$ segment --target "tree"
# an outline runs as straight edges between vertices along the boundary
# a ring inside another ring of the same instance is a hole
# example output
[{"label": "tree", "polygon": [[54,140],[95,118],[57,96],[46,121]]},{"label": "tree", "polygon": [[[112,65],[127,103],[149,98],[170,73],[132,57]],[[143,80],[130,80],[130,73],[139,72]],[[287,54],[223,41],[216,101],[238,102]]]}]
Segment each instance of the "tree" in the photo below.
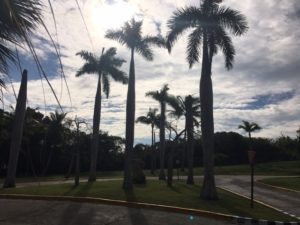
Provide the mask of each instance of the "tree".
[{"label": "tree", "polygon": [[166,103],[168,103],[172,101],[176,98],[172,95],[168,95],[168,89],[169,91],[168,85],[164,85],[160,91],[154,91],[148,92],[147,91],[146,96],[150,97],[159,102],[161,111],[160,114],[160,128],[159,132],[160,140],[159,146],[160,158],[160,169],[159,178],[160,180],[164,180],[166,179],[164,170],[164,166],[165,146],[165,132],[166,118],[165,114],[166,110]]},{"label": "tree", "polygon": [[190,28],[193,31],[188,35],[187,55],[187,59],[190,68],[199,61],[202,44],[202,66],[200,84],[201,124],[203,152],[204,176],[201,194],[202,199],[218,199],[215,185],[214,172],[214,142],[213,138],[214,132],[213,107],[213,93],[211,76],[213,56],[217,54],[219,48],[223,53],[225,57],[225,67],[230,70],[233,66],[235,51],[232,41],[226,30],[228,30],[234,35],[239,36],[245,33],[248,27],[247,26],[246,18],[239,12],[230,8],[218,5],[223,0],[202,0],[199,7],[187,7],[177,10],[168,21],[168,25],[169,31],[167,37],[167,45],[169,52],[180,35]]},{"label": "tree", "polygon": [[[193,160],[194,143],[193,145],[194,137],[194,126],[199,126],[198,118],[200,117],[200,109],[199,98],[192,97],[190,94],[183,99],[182,97],[178,96],[177,97],[177,101],[173,101],[170,105],[173,109],[172,111],[171,109],[170,115],[177,117],[178,119],[182,116],[186,117],[185,118],[185,131],[187,138],[187,145],[188,171],[187,184],[194,184],[193,173],[193,164],[194,158]],[[183,159],[181,160],[184,160],[184,156]]]},{"label": "tree", "polygon": [[158,128],[159,124],[159,118],[156,113],[157,113],[158,109],[154,108],[155,109],[149,108],[149,110],[146,116],[141,116],[137,118],[136,122],[139,123],[145,124],[147,125],[151,125],[151,162],[151,174],[154,174],[154,169],[155,171],[154,164],[155,157],[154,142],[154,127],[157,126]]},{"label": "tree", "polygon": [[101,85],[101,79],[103,84],[103,91],[106,95],[107,99],[110,91],[110,85],[109,74],[115,81],[124,83],[125,85],[128,81],[128,79],[124,72],[119,69],[126,60],[116,57],[116,48],[110,48],[105,52],[103,47],[101,56],[97,56],[92,53],[86,51],[82,51],[76,54],[81,56],[85,61],[84,65],[79,69],[76,75],[77,77],[82,75],[86,73],[89,74],[98,74],[97,92],[96,90],[95,100],[93,122],[93,132],[91,150],[91,159],[89,179],[92,182],[96,180],[97,159],[98,155],[99,135],[99,130],[101,115],[101,94],[102,90]]},{"label": "tree", "polygon": [[23,130],[25,115],[26,108],[27,92],[27,70],[24,70],[22,76],[21,85],[19,91],[14,118],[12,134],[11,135],[11,140],[9,158],[8,166],[7,171],[7,175],[5,179],[4,186],[2,187],[6,188],[15,187],[15,181],[19,155],[21,143],[22,142]]},{"label": "tree", "polygon": [[127,95],[126,112],[125,150],[124,174],[123,189],[132,189],[132,166],[131,168],[133,153],[134,133],[135,111],[135,72],[134,53],[136,52],[148,61],[153,61],[153,52],[151,48],[152,46],[165,47],[165,41],[162,37],[158,36],[142,36],[142,22],[133,20],[125,23],[125,25],[119,30],[110,30],[106,33],[105,37],[119,42],[124,45],[130,50],[131,54],[128,89]]},{"label": "tree", "polygon": [[238,126],[238,129],[242,129],[246,132],[248,133],[249,139],[251,139],[251,132],[257,131],[261,129],[261,128],[258,124],[254,122],[250,122],[243,120],[242,122],[243,124]]},{"label": "tree", "polygon": [[67,114],[68,113],[60,113],[57,111],[53,112],[50,113],[50,119],[48,127],[43,145],[43,149],[45,153],[45,158],[44,167],[42,173],[44,177],[48,170],[51,163],[53,153],[54,149],[64,145],[64,126],[65,126],[64,122],[66,118]]},{"label": "tree", "polygon": [[[4,1],[0,1],[0,64],[0,73],[6,73],[7,71],[8,61],[16,62],[16,57],[14,53],[10,48],[10,45],[13,44],[18,45],[27,38],[28,34],[34,30],[37,25],[41,23],[41,4],[39,0],[6,0]],[[0,80],[0,83],[4,82]]]}]

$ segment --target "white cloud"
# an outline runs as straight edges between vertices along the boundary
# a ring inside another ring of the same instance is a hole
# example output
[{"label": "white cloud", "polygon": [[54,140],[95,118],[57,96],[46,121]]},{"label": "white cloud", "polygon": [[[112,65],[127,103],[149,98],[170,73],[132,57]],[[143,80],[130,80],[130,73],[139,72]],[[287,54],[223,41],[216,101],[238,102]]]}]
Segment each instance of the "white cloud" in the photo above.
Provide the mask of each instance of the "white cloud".
[{"label": "white cloud", "polygon": [[[254,121],[260,124],[264,128],[254,135],[269,137],[279,136],[281,132],[285,134],[294,136],[297,128],[300,123],[299,116],[300,100],[298,91],[293,98],[280,103],[253,110],[239,109],[251,102],[255,96],[272,93],[279,93],[293,90],[300,90],[299,62],[300,56],[300,39],[299,22],[288,17],[294,13],[294,6],[297,0],[263,0],[258,2],[250,0],[228,0],[223,3],[240,11],[247,16],[250,28],[245,36],[233,39],[237,54],[233,70],[227,72],[224,67],[224,60],[221,54],[214,58],[213,71],[213,76],[215,111],[215,131],[238,131],[237,127],[242,119]],[[199,0],[182,1],[178,0],[130,0],[126,2],[108,6],[105,1],[87,0],[79,1],[97,54],[101,52],[102,47],[117,47],[119,55],[128,61],[123,68],[127,73],[130,58],[128,49],[115,42],[104,38],[105,33],[108,28],[117,28],[117,24],[125,18],[131,17],[125,9],[129,9],[136,13],[144,22],[144,34],[156,34],[157,30],[154,22],[160,22],[162,34],[165,35],[167,31],[166,23],[175,9],[189,5],[199,5]],[[93,110],[93,104],[96,88],[96,76],[85,75],[80,78],[75,78],[75,72],[84,62],[75,53],[81,50],[92,51],[91,44],[83,23],[74,1],[52,1],[57,22],[58,36],[69,87],[72,95],[73,107],[70,117],[77,115],[91,121]],[[136,117],[146,114],[149,107],[158,107],[157,103],[150,99],[145,97],[145,92],[153,90],[159,90],[163,84],[168,83],[172,94],[178,95],[197,94],[199,90],[199,83],[201,68],[200,64],[196,64],[193,69],[189,70],[185,59],[186,37],[183,36],[176,44],[170,56],[164,49],[154,49],[155,57],[154,62],[148,62],[136,54]],[[123,85],[112,82],[110,99],[103,99],[101,129],[108,130],[111,134],[124,136],[125,126],[125,112],[127,87]],[[29,104],[34,107],[44,105],[41,82],[38,80],[29,82],[28,88]],[[38,55],[47,60],[47,54],[55,50],[35,37],[33,41],[38,50]],[[150,137],[150,127],[136,124],[135,136],[140,139]],[[45,22],[56,41],[52,17],[49,9],[45,9]],[[56,104],[55,99],[44,81],[47,104],[52,105]],[[59,97],[61,84],[60,77],[50,79]],[[63,105],[70,106],[65,86],[61,101]],[[8,90],[6,97],[7,104],[14,102],[12,91]],[[38,33],[42,37],[49,39],[41,27]],[[111,13],[112,18],[108,18]]]}]

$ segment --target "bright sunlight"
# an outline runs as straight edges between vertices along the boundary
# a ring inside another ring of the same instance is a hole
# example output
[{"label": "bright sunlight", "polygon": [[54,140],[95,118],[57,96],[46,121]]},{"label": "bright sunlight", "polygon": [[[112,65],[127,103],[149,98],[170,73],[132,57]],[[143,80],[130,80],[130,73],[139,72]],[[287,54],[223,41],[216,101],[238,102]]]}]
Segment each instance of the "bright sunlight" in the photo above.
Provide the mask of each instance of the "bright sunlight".
[{"label": "bright sunlight", "polygon": [[100,22],[104,28],[111,29],[119,28],[121,26],[127,21],[131,19],[136,14],[137,10],[137,8],[131,4],[127,2],[121,1],[115,1],[112,3],[101,5],[99,5],[93,9],[92,14],[93,21],[99,25]]}]

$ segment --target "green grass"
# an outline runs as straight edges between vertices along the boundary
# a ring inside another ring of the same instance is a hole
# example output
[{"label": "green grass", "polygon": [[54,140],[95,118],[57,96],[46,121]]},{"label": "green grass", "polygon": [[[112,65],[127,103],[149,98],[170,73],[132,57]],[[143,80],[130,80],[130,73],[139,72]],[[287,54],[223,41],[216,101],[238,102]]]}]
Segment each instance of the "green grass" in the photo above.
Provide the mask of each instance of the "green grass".
[{"label": "green grass", "polygon": [[[255,175],[291,175],[300,176],[300,161],[282,161],[280,162],[273,162],[257,164],[255,166]],[[215,166],[215,173],[218,175],[248,175],[250,172],[250,165],[233,165],[231,166]],[[17,178],[17,183],[30,182],[46,181],[59,180],[63,180],[65,175],[50,175],[50,176],[34,178],[35,177],[21,177]],[[98,171],[97,174],[97,178],[101,179],[102,178],[123,178],[123,171]],[[203,167],[198,167],[194,169],[194,175],[203,175]],[[149,177],[149,176],[153,176],[149,170],[145,170],[145,175]],[[81,176],[83,178],[87,178],[89,173],[82,173]],[[185,172],[181,172],[179,168],[179,175],[187,175],[187,169]],[[177,174],[176,167],[174,170],[175,177]],[[156,170],[156,175],[158,175],[158,170]],[[3,181],[3,177],[0,181],[2,183]]]},{"label": "green grass", "polygon": [[199,193],[202,188],[198,185],[187,185],[183,182],[179,181],[174,181],[174,187],[170,188],[163,181],[148,181],[146,185],[136,185],[133,191],[129,192],[125,192],[121,187],[122,183],[121,181],[102,181],[104,182],[87,183],[83,183],[76,187],[71,184],[51,185],[49,186],[17,188],[13,189],[0,189],[0,194],[21,194],[62,196],[95,197],[119,200],[124,200],[167,205],[206,210],[222,213],[249,217],[260,219],[284,221],[293,221],[294,219],[278,212],[268,208],[259,204],[255,204],[255,208],[251,210],[249,200],[240,197],[222,190],[218,190],[220,200],[214,201],[204,201],[199,198]]},{"label": "green grass", "polygon": [[258,180],[262,183],[263,183],[267,184],[284,188],[292,189],[293,190],[300,191],[300,177],[287,177],[283,178],[271,178],[260,180]]}]

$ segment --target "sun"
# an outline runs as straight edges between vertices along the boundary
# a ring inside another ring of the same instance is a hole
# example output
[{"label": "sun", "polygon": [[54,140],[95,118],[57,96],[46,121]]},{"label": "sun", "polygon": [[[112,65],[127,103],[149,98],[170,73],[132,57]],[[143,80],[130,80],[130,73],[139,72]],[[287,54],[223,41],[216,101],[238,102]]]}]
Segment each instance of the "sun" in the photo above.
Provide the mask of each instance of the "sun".
[{"label": "sun", "polygon": [[113,29],[120,28],[124,23],[125,22],[129,20],[136,15],[137,11],[137,7],[131,4],[132,3],[125,2],[121,0],[122,1],[113,1],[113,3],[111,3],[107,4],[107,3],[99,5],[92,10],[92,14],[93,22],[97,24],[99,26],[100,24],[102,28],[111,29]]}]

